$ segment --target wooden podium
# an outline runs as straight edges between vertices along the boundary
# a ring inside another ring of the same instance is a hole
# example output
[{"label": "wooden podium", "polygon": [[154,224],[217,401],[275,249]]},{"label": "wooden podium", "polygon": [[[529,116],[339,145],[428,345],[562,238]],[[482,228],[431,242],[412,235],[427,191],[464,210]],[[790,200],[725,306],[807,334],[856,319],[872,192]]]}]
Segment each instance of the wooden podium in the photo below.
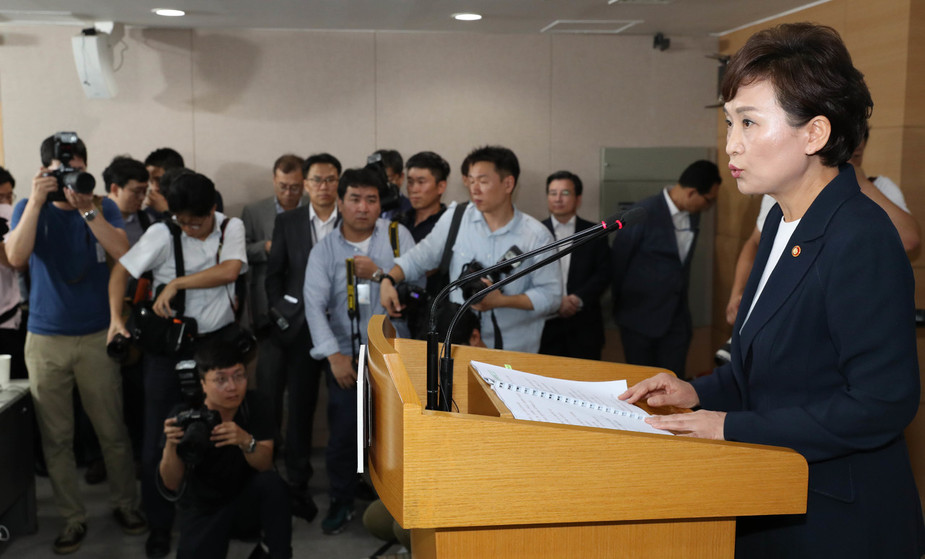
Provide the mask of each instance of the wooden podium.
[{"label": "wooden podium", "polygon": [[442,558],[678,558],[734,557],[735,516],[805,513],[808,468],[801,454],[782,448],[515,420],[468,367],[473,359],[537,374],[575,380],[609,380],[626,378],[630,384],[654,374],[654,368],[455,346],[454,396],[459,413],[426,410],[425,342],[396,338],[393,327],[384,316],[374,316],[369,323],[370,447],[368,453],[368,471],[381,498],[398,523],[412,531],[413,559]]}]

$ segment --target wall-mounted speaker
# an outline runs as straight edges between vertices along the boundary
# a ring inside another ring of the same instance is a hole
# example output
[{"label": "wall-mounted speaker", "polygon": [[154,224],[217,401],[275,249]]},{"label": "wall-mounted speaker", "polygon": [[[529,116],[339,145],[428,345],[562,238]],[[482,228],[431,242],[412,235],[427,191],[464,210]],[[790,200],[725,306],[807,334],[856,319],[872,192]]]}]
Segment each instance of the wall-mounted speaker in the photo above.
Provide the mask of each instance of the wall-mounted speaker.
[{"label": "wall-mounted speaker", "polygon": [[118,91],[113,71],[113,52],[109,41],[110,35],[103,33],[96,33],[92,30],[85,30],[83,34],[72,37],[72,48],[78,77],[87,97],[93,99],[108,99],[114,97]]}]

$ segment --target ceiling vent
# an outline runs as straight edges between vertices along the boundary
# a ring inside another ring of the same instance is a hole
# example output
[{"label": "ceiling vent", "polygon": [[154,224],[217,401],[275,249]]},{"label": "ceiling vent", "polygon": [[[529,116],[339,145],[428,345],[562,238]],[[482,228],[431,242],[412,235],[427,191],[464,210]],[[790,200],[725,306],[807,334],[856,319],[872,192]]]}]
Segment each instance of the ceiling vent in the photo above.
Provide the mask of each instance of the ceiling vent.
[{"label": "ceiling vent", "polygon": [[584,34],[618,34],[644,21],[642,20],[556,20],[540,30],[544,33],[561,33]]}]

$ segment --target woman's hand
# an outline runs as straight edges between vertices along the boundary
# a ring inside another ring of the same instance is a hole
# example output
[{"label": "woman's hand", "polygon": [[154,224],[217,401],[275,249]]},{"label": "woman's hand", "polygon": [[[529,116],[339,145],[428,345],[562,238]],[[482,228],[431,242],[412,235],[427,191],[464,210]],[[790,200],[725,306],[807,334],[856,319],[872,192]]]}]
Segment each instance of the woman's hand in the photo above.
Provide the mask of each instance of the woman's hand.
[{"label": "woman's hand", "polygon": [[660,373],[638,383],[619,396],[620,399],[633,404],[643,399],[650,407],[671,406],[685,408],[691,408],[699,404],[699,397],[691,384],[667,373]]}]

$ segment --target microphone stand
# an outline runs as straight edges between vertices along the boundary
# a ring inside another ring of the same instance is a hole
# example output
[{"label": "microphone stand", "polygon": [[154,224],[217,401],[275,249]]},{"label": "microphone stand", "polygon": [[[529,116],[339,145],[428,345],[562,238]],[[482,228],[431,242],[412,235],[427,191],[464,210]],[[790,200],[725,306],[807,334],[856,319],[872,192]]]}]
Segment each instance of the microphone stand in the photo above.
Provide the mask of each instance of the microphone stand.
[{"label": "microphone stand", "polygon": [[[437,295],[431,309],[430,322],[427,337],[427,371],[428,409],[451,411],[452,393],[453,361],[451,355],[451,344],[452,334],[456,324],[464,312],[473,304],[489,293],[571,253],[579,247],[597,238],[645,219],[646,213],[645,208],[635,208],[609,217],[596,226],[473,273],[460,278],[451,283]],[[451,289],[471,280],[482,277],[493,271],[568,243],[574,243],[568,248],[516,272],[483,289],[466,300],[454,316],[448,328],[444,346],[444,355],[438,368],[438,334],[436,330],[436,309],[438,302],[448,294]]]}]

